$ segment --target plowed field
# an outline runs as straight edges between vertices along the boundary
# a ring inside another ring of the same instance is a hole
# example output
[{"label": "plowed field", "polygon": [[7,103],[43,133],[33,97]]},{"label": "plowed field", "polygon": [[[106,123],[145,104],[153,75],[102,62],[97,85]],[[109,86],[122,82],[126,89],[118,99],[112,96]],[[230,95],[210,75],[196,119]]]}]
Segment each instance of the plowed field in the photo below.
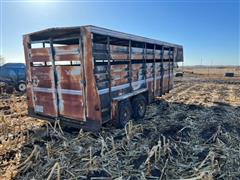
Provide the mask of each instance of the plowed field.
[{"label": "plowed field", "polygon": [[180,77],[175,80],[175,88],[168,94],[149,105],[144,119],[129,122],[125,129],[116,129],[109,125],[105,125],[100,132],[94,134],[67,128],[61,128],[57,122],[55,126],[42,121],[27,117],[26,95],[15,95],[2,94],[0,98],[0,179],[99,179],[198,179],[240,179],[240,79],[238,78]]}]

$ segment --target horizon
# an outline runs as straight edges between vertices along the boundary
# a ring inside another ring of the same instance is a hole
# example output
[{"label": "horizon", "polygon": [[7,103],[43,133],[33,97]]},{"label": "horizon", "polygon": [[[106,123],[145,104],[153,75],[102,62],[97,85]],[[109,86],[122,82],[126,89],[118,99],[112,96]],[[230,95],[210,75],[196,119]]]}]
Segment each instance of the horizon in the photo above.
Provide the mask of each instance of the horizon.
[{"label": "horizon", "polygon": [[148,2],[144,1],[125,1],[121,2],[119,1],[76,1],[26,0],[18,0],[10,1],[1,0],[1,50],[0,54],[5,58],[5,63],[12,62],[25,62],[22,41],[22,35],[52,27],[63,27],[80,26],[85,24],[89,24],[127,33],[176,44],[182,45],[184,53],[184,66],[200,65],[211,66],[239,66],[240,62],[239,41],[240,41],[239,32],[239,1],[222,1],[218,3],[215,1],[205,1],[201,2],[193,1],[172,1],[168,2],[164,1],[157,2],[153,1]]}]

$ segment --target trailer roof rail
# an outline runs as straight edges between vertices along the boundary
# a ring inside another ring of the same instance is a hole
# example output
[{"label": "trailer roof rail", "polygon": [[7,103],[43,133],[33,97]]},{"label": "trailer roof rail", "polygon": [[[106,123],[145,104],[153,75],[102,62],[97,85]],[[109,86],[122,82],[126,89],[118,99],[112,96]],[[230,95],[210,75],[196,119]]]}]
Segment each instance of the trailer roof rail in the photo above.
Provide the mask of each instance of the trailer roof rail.
[{"label": "trailer roof rail", "polygon": [[146,43],[159,45],[162,46],[170,46],[178,48],[182,48],[182,46],[177,44],[170,43],[162,41],[149,38],[146,38],[141,36],[130,34],[104,28],[91,25],[90,25],[85,26],[67,27],[62,27],[50,28],[43,30],[31,33],[26,35],[30,36],[31,42],[32,43],[48,42],[51,38],[54,39],[59,39],[59,43],[63,42],[66,43],[66,40],[70,40],[74,38],[76,38],[80,36],[80,28],[83,27],[87,28],[90,32],[102,35],[114,37],[122,39],[137,41]]}]

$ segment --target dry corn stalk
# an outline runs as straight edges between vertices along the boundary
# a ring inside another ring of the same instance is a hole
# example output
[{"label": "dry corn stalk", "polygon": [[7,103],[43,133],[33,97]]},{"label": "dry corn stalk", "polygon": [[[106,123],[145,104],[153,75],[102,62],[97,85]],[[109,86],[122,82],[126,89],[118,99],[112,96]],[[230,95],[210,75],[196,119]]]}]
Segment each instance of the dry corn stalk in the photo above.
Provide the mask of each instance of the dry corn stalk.
[{"label": "dry corn stalk", "polygon": [[57,180],[60,180],[61,175],[60,174],[60,166],[58,162],[56,162],[52,168],[50,173],[47,179],[48,180],[50,180],[55,170],[56,168],[57,170]]},{"label": "dry corn stalk", "polygon": [[148,152],[148,156],[144,164],[146,164],[144,165],[148,164],[153,156],[155,157],[155,162],[156,162],[160,159],[161,155],[166,155],[166,153],[170,151],[170,142],[168,139],[166,143],[166,139],[165,136],[161,136],[163,137],[163,141],[161,141],[160,137],[158,143],[158,144],[152,147],[150,151]]},{"label": "dry corn stalk", "polygon": [[168,158],[165,162],[164,166],[161,171],[161,173],[160,180],[162,180],[163,176],[165,172],[166,166],[167,168],[168,160],[169,160]]},{"label": "dry corn stalk", "polygon": [[26,160],[17,166],[17,168],[19,168],[23,166],[30,161],[31,161],[34,156],[36,157],[34,158],[38,157],[35,155],[38,155],[39,151],[39,150],[38,146],[34,145],[34,149],[33,150]]},{"label": "dry corn stalk", "polygon": [[[53,130],[54,132],[55,133],[61,138],[66,141],[68,141],[64,136],[64,134],[60,124],[59,120],[56,120],[54,124],[54,126],[52,126],[52,125],[49,121],[48,124]],[[57,128],[58,126],[59,130],[58,132]]]},{"label": "dry corn stalk", "polygon": [[211,164],[213,168],[214,164],[215,154],[213,151],[210,151],[206,157],[201,163],[198,167],[197,170],[201,169],[205,164],[208,160],[211,160]]},{"label": "dry corn stalk", "polygon": [[200,174],[194,177],[188,178],[178,179],[181,180],[213,180],[212,172],[208,171],[202,171],[204,172],[200,172]]},{"label": "dry corn stalk", "polygon": [[96,158],[95,155],[93,158],[92,152],[92,148],[90,145],[89,152],[89,158],[85,158],[81,159],[84,161],[88,161],[85,165],[84,167],[88,167],[91,171],[93,169],[93,165],[96,163],[94,162]]},{"label": "dry corn stalk", "polygon": [[51,147],[50,143],[46,143],[47,156],[49,160],[51,157]]},{"label": "dry corn stalk", "polygon": [[130,120],[125,126],[125,130],[126,136],[128,141],[130,141],[133,134],[132,135],[133,131],[133,122]]},{"label": "dry corn stalk", "polygon": [[100,139],[101,143],[101,153],[100,153],[103,158],[105,150],[108,151],[108,148],[106,143],[103,137],[101,135]]}]

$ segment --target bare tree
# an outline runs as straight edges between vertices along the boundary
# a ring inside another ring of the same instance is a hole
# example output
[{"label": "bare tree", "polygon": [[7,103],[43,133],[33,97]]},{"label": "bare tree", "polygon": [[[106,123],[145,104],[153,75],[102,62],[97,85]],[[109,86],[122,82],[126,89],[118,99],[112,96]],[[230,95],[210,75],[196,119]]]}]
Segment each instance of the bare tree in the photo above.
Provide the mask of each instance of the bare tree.
[{"label": "bare tree", "polygon": [[5,63],[5,59],[1,54],[0,56],[0,65],[3,65]]}]

